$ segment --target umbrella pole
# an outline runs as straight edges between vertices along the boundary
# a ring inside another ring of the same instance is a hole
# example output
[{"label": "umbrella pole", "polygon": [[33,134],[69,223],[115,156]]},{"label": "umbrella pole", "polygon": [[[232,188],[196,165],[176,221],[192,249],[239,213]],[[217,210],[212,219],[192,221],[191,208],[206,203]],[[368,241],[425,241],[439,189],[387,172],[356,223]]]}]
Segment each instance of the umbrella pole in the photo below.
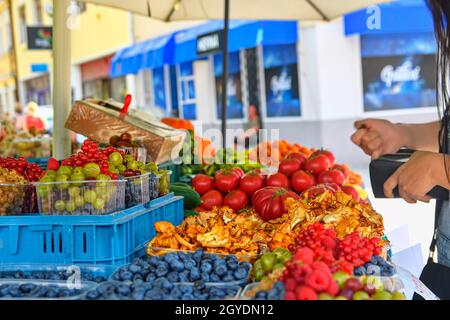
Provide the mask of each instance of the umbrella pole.
[{"label": "umbrella pole", "polygon": [[71,146],[70,133],[65,127],[65,122],[68,116],[71,106],[71,30],[67,27],[66,23],[68,19],[67,9],[70,5],[70,0],[53,0],[54,15],[53,19],[54,29],[52,42],[53,46],[53,109],[54,114],[53,145],[53,157],[60,160],[68,157],[71,153]]},{"label": "umbrella pole", "polygon": [[[226,138],[227,118],[227,92],[228,70],[228,65],[229,61],[228,48],[229,24],[229,0],[225,0],[224,22],[223,43],[223,61],[222,84],[222,93],[221,100],[222,112],[221,116],[222,118],[222,122],[223,148],[225,152],[227,144]],[[226,154],[224,151],[224,155]]]}]

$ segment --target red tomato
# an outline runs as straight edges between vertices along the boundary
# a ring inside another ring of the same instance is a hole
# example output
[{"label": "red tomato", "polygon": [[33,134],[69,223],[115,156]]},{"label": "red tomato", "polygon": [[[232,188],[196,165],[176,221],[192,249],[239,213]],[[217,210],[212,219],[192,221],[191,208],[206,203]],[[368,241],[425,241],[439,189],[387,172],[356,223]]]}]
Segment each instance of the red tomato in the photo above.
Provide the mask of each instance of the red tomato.
[{"label": "red tomato", "polygon": [[332,169],[338,170],[342,172],[345,176],[347,178],[349,174],[349,169],[347,167],[340,164],[335,164],[336,165],[332,166]]},{"label": "red tomato", "polygon": [[216,189],[222,192],[223,193],[227,193],[238,188],[239,186],[239,182],[240,180],[236,172],[226,169],[225,170],[221,170],[217,171],[215,175],[215,179]]},{"label": "red tomato", "polygon": [[235,167],[231,169],[233,172],[237,174],[239,178],[242,178],[245,174],[245,173],[242,168],[238,167]]},{"label": "red tomato", "polygon": [[300,194],[306,190],[312,187],[316,184],[316,180],[314,176],[310,173],[302,170],[295,172],[294,174],[291,178],[291,181],[292,189],[296,192]]},{"label": "red tomato", "polygon": [[265,184],[265,180],[262,176],[255,172],[250,172],[245,175],[244,175],[240,181],[240,189],[250,196],[254,194],[257,190],[264,188]]},{"label": "red tomato", "polygon": [[304,195],[306,194],[309,198],[313,198],[325,192],[329,192],[334,194],[336,192],[341,189],[340,188],[337,184],[331,183],[328,183],[324,184],[319,184],[305,191],[303,194]]},{"label": "red tomato", "polygon": [[333,170],[333,169],[321,173],[319,176],[318,181],[320,184],[329,183],[335,183],[339,185],[343,185],[345,181],[345,176],[343,172],[339,170]]},{"label": "red tomato", "polygon": [[289,154],[288,153],[287,159],[296,159],[300,161],[301,163],[301,168],[302,170],[304,166],[307,161],[307,158],[303,153],[299,152],[294,152]]},{"label": "red tomato", "polygon": [[210,190],[201,197],[202,202],[201,207],[207,210],[212,210],[214,206],[215,207],[219,207],[223,205],[223,197],[221,193],[219,191],[215,190]]},{"label": "red tomato", "polygon": [[319,155],[315,157],[311,156],[309,160],[306,163],[304,168],[305,170],[310,172],[314,175],[317,176],[321,174],[322,172],[327,171],[330,167],[330,162],[327,156],[323,155]]},{"label": "red tomato", "polygon": [[193,178],[192,183],[192,185],[195,190],[201,195],[202,195],[211,190],[215,188],[215,185],[214,178],[208,176],[203,174],[198,174]]},{"label": "red tomato", "polygon": [[331,167],[335,165],[336,162],[335,157],[333,153],[327,150],[322,150],[324,149],[317,151],[312,154],[311,157],[315,157],[319,155],[324,155],[329,159]]},{"label": "red tomato", "polygon": [[224,197],[224,201],[223,204],[231,208],[236,212],[240,211],[248,205],[249,201],[248,197],[246,193],[240,190],[233,190]]},{"label": "red tomato", "polygon": [[289,178],[285,175],[281,173],[277,173],[272,175],[267,178],[266,186],[274,187],[278,187],[288,189],[290,188],[290,183]]},{"label": "red tomato", "polygon": [[343,192],[344,192],[349,195],[351,195],[356,202],[359,202],[360,200],[360,196],[357,190],[351,186],[342,186],[341,188]]},{"label": "red tomato", "polygon": [[283,202],[288,198],[300,199],[299,197],[295,192],[289,191],[283,188],[271,187],[265,187],[254,194],[252,198],[252,202],[256,211],[263,220],[267,221],[279,218],[279,217],[288,212]]},{"label": "red tomato", "polygon": [[281,161],[279,167],[278,171],[284,174],[289,177],[297,171],[301,169],[302,163],[298,160],[294,158],[290,158],[292,159],[286,159]]}]

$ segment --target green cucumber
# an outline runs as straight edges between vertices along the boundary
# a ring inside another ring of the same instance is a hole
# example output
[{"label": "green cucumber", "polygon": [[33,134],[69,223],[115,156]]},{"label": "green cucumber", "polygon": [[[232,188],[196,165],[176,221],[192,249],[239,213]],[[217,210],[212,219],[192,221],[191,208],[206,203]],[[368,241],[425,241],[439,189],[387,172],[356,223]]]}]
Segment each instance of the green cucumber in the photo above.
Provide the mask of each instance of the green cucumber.
[{"label": "green cucumber", "polygon": [[174,185],[172,184],[170,188],[171,192],[172,192],[177,196],[183,196],[184,198],[184,208],[187,209],[194,209],[198,207],[201,203],[201,198],[199,194],[196,191],[189,187],[189,188],[182,186]]}]

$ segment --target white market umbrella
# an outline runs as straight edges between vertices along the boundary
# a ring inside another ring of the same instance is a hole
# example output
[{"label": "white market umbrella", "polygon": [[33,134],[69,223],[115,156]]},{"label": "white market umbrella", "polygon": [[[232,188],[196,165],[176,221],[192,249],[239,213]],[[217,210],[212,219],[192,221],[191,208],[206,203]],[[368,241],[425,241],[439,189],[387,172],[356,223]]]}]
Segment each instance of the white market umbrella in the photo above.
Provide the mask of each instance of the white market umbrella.
[{"label": "white market umbrella", "polygon": [[[311,21],[328,21],[348,13],[376,4],[385,3],[391,0],[81,0],[81,1],[115,8],[146,16],[164,21],[197,20],[224,20],[223,47],[222,102],[222,119],[223,147],[226,148],[226,130],[228,61],[228,41],[229,19],[264,20],[290,20]],[[63,18],[54,18],[55,28],[55,38],[61,43],[54,42],[56,48],[54,57],[56,65],[65,59],[57,58],[58,54],[65,51],[60,47],[67,44],[67,38],[70,39],[66,32],[56,32],[57,27],[62,28]],[[58,142],[67,143],[67,139],[56,137],[54,150],[61,158],[62,152],[58,151]],[[70,101],[70,95],[66,98],[60,97],[58,92],[54,92],[54,103],[60,101]],[[55,6],[58,1],[60,6],[69,4],[69,0],[53,0]],[[55,83],[59,84],[58,79],[61,75],[55,70]],[[57,121],[65,121],[55,117],[55,128],[62,127],[57,125]],[[64,10],[54,10],[64,17]],[[67,89],[62,91],[62,96],[70,91]],[[66,75],[66,81],[61,82],[66,86],[68,75]],[[58,113],[62,116],[69,112],[63,112]]]}]

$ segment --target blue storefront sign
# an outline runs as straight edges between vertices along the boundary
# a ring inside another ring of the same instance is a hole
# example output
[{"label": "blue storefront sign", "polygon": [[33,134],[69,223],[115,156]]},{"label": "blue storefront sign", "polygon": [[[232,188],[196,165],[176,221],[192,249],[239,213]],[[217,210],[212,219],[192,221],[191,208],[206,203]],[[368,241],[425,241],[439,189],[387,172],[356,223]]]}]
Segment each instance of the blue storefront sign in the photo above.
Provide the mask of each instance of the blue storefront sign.
[{"label": "blue storefront sign", "polygon": [[383,35],[369,35],[361,37],[363,81],[364,95],[364,111],[372,111],[428,107],[436,105],[435,43],[433,33],[423,33],[421,34]]},{"label": "blue storefront sign", "polygon": [[265,46],[263,49],[263,55],[265,79],[266,103],[266,115],[268,118],[281,117],[297,117],[301,115],[301,107],[299,89],[299,84],[297,58],[296,44],[289,45]]}]

